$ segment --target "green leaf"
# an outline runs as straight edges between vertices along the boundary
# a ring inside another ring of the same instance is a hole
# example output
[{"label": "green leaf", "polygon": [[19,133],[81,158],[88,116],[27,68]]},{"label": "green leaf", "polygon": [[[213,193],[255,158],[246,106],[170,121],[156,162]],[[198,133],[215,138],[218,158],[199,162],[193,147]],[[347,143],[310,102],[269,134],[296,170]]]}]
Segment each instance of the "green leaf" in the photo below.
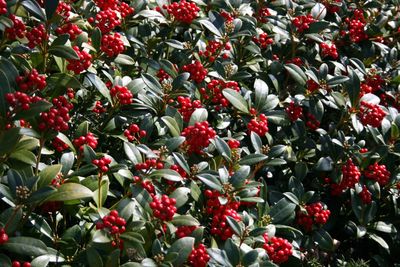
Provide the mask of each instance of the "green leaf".
[{"label": "green leaf", "polygon": [[30,108],[27,110],[23,110],[17,113],[15,117],[15,119],[29,119],[39,115],[42,112],[49,110],[53,105],[46,101],[42,100],[35,103],[30,104]]},{"label": "green leaf", "polygon": [[218,37],[222,37],[221,34],[221,32],[215,27],[213,23],[212,23],[208,20],[199,20],[198,22],[208,29],[211,32],[216,36]]},{"label": "green leaf", "polygon": [[180,134],[181,131],[177,122],[175,119],[169,116],[165,116],[161,118],[164,123],[166,124],[169,129],[171,134],[173,137],[177,137],[181,135]]},{"label": "green leaf", "polygon": [[47,20],[46,15],[38,3],[34,0],[25,0],[21,1],[22,6],[28,11],[28,13],[35,17],[41,21],[44,22]]},{"label": "green leaf", "polygon": [[242,158],[241,159],[239,162],[240,165],[253,165],[262,161],[266,160],[268,157],[266,155],[260,154],[250,154]]},{"label": "green leaf", "polygon": [[237,188],[243,185],[245,180],[247,179],[249,175],[251,170],[250,166],[246,165],[242,165],[232,176],[230,180],[230,181],[234,188]]},{"label": "green leaf", "polygon": [[230,227],[233,231],[234,233],[240,237],[242,236],[243,232],[244,229],[241,226],[235,219],[229,216],[227,216],[226,219]]},{"label": "green leaf", "polygon": [[315,231],[313,235],[313,239],[315,243],[316,242],[321,249],[327,251],[333,251],[334,249],[334,245],[332,237],[330,236],[328,232],[323,229],[318,229],[320,230]]},{"label": "green leaf", "polygon": [[26,150],[21,150],[11,153],[9,157],[25,163],[30,165],[34,165],[36,162],[36,155],[30,151]]},{"label": "green leaf", "polygon": [[152,76],[146,73],[142,73],[141,78],[142,76],[143,81],[148,88],[152,91],[159,96],[163,96],[162,87],[160,84],[157,79],[156,79]]},{"label": "green leaf", "polygon": [[79,56],[78,55],[72,47],[64,45],[52,45],[49,50],[49,53],[55,56],[56,56],[67,59],[72,59],[79,60]]},{"label": "green leaf", "polygon": [[6,101],[5,96],[8,93],[14,92],[13,91],[10,86],[9,80],[7,76],[4,71],[0,70],[0,89],[1,87],[0,94],[0,117],[6,117],[7,110],[8,104]]},{"label": "green leaf", "polygon": [[360,80],[358,76],[350,66],[348,67],[349,79],[345,84],[346,89],[349,96],[352,107],[357,107],[359,98],[360,88]]},{"label": "green leaf", "polygon": [[218,136],[217,135],[215,139],[215,144],[217,149],[220,154],[229,158],[230,160],[231,156],[231,150],[227,143],[222,139]]},{"label": "green leaf", "polygon": [[366,236],[372,240],[379,244],[382,248],[389,252],[390,250],[390,248],[386,241],[381,237],[375,234],[371,233],[370,233]]},{"label": "green leaf", "polygon": [[335,76],[329,79],[328,78],[327,85],[330,86],[334,86],[340,84],[342,84],[348,81],[350,78],[346,76],[342,76],[338,75],[340,76]]},{"label": "green leaf", "polygon": [[5,267],[12,267],[12,263],[10,259],[10,258],[3,254],[0,254],[0,266]]},{"label": "green leaf", "polygon": [[197,122],[201,122],[206,121],[208,117],[208,113],[206,109],[204,108],[196,108],[194,112],[192,114],[190,118],[189,125],[192,126]]},{"label": "green leaf", "polygon": [[173,266],[182,266],[186,261],[192,250],[194,246],[194,238],[192,237],[183,237],[174,242],[168,250],[166,257],[168,257],[168,254],[174,253],[178,253],[178,255],[176,259],[172,261]]},{"label": "green leaf", "polygon": [[112,99],[109,91],[107,87],[103,81],[96,75],[92,73],[87,73],[86,76],[96,89],[106,98],[107,98],[110,103],[112,103]]},{"label": "green leaf", "polygon": [[291,64],[287,64],[284,66],[291,76],[296,82],[302,86],[306,85],[307,79],[307,77],[303,70],[298,66],[294,64],[290,63]]},{"label": "green leaf", "polygon": [[8,241],[4,244],[2,245],[2,249],[6,250],[6,251],[20,255],[31,256],[37,257],[38,256],[43,255],[48,253],[46,245],[40,240],[35,238],[29,237],[10,237]]},{"label": "green leaf", "polygon": [[246,253],[243,257],[242,262],[244,266],[250,266],[256,262],[258,257],[258,251],[254,249]]},{"label": "green leaf", "polygon": [[377,221],[379,222],[375,222],[372,227],[374,230],[379,231],[385,233],[395,233],[397,232],[396,228],[393,224],[384,222],[382,221]]},{"label": "green leaf", "polygon": [[222,191],[222,185],[220,181],[213,175],[205,173],[201,174],[196,175],[197,178],[205,184],[212,189],[219,191]]},{"label": "green leaf", "polygon": [[223,94],[232,105],[237,109],[242,112],[246,114],[249,114],[249,110],[248,105],[246,101],[240,93],[232,89],[224,89],[222,92]]},{"label": "green leaf", "polygon": [[76,200],[84,198],[89,198],[93,197],[93,193],[91,190],[84,186],[80,184],[74,183],[64,183],[66,184],[62,184],[58,189],[57,192],[50,196],[47,200],[48,201],[61,201]]},{"label": "green leaf", "polygon": [[265,104],[268,96],[269,90],[267,83],[262,80],[257,78],[254,83],[255,95],[255,108],[260,111]]},{"label": "green leaf", "polygon": [[190,189],[186,187],[180,187],[176,189],[171,193],[169,197],[172,198],[176,199],[176,205],[174,205],[178,208],[184,205],[189,199]]},{"label": "green leaf", "polygon": [[179,216],[174,216],[171,222],[173,224],[176,226],[199,226],[200,224],[197,219],[189,215],[177,215]]},{"label": "green leaf", "polygon": [[109,180],[107,179],[103,179],[101,182],[100,187],[101,188],[99,188],[93,192],[93,199],[95,202],[98,208],[101,209],[105,202],[106,201],[109,188]]},{"label": "green leaf", "polygon": [[134,65],[135,63],[134,59],[131,57],[127,55],[124,54],[120,54],[115,58],[114,62],[117,64],[122,65]]},{"label": "green leaf", "polygon": [[59,0],[54,0],[50,1],[45,1],[44,4],[45,9],[47,18],[50,19],[52,18],[56,10],[59,3]]},{"label": "green leaf", "polygon": [[159,170],[156,170],[151,173],[148,177],[151,178],[156,177],[160,178],[164,178],[164,179],[176,182],[178,182],[182,180],[182,178],[179,173],[173,170],[169,169],[163,169]]},{"label": "green leaf", "polygon": [[276,224],[281,222],[293,215],[295,211],[296,205],[287,201],[287,200],[283,198],[270,208],[269,215],[270,215],[272,219],[272,223]]},{"label": "green leaf", "polygon": [[54,240],[53,232],[50,226],[47,222],[42,216],[32,213],[29,218],[31,224],[38,230],[43,234],[50,238],[52,240]]},{"label": "green leaf", "polygon": [[232,266],[236,266],[239,264],[240,260],[240,251],[238,247],[230,237],[225,243],[224,246],[224,250],[226,253]]},{"label": "green leaf", "polygon": [[141,163],[142,159],[140,151],[137,148],[134,144],[128,142],[124,142],[124,150],[126,155],[130,161],[134,164],[136,164]]},{"label": "green leaf", "polygon": [[89,267],[99,267],[103,266],[103,262],[101,256],[97,251],[95,248],[91,247],[86,252],[86,258],[89,265]]},{"label": "green leaf", "polygon": [[48,166],[40,172],[39,176],[38,187],[39,188],[43,187],[50,184],[52,180],[52,179],[56,178],[57,174],[61,172],[62,166],[61,164],[56,164],[58,165],[54,165]]}]

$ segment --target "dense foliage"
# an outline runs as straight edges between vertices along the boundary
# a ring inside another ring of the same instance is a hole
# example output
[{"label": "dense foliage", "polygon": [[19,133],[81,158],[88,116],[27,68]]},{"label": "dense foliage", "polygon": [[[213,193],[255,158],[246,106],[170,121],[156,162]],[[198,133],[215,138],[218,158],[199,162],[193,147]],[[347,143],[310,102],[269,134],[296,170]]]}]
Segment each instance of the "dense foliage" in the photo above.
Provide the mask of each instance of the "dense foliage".
[{"label": "dense foliage", "polygon": [[154,1],[150,0],[0,0],[0,266],[66,266],[290,266],[392,266],[399,264],[400,124],[400,1],[288,0],[269,1],[233,0]]}]

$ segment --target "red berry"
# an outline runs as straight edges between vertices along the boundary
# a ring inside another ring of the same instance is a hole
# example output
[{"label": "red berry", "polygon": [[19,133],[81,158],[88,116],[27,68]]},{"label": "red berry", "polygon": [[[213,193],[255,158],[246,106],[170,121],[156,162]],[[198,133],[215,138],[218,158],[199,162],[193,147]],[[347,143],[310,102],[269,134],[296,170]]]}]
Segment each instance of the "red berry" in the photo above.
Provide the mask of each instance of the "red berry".
[{"label": "red berry", "polygon": [[185,138],[184,146],[188,147],[188,152],[191,153],[200,153],[203,148],[207,147],[210,143],[210,139],[212,139],[216,136],[216,132],[212,129],[214,128],[209,127],[208,121],[204,121],[202,122],[198,122],[194,124],[196,125],[190,126],[189,126],[183,130],[182,134]]},{"label": "red berry", "polygon": [[198,16],[198,11],[199,13],[200,9],[195,3],[189,2],[184,1],[186,0],[182,0],[179,2],[173,2],[172,4],[163,6],[164,9],[178,21],[183,22],[181,23],[191,24],[194,19]]}]

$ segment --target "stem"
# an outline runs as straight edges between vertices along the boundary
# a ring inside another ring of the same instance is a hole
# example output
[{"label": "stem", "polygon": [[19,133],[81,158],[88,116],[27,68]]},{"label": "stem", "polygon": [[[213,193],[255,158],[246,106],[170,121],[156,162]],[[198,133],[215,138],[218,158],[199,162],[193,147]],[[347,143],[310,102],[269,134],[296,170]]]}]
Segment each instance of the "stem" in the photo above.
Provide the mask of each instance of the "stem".
[{"label": "stem", "polygon": [[10,223],[11,222],[13,221],[17,213],[20,209],[22,206],[23,205],[20,205],[16,206],[11,216],[7,221],[4,227],[5,232],[6,231]]},{"label": "stem", "polygon": [[41,138],[39,142],[39,149],[36,163],[35,170],[36,168],[35,172],[35,176],[37,176],[39,173],[39,164],[41,159],[42,151],[44,144],[44,140]]}]

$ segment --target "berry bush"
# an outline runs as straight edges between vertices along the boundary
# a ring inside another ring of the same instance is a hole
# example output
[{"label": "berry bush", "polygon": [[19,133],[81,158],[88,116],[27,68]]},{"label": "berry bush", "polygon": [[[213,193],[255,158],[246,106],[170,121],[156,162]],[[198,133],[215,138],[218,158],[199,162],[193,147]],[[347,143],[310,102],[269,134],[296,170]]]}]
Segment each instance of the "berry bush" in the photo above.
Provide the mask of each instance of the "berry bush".
[{"label": "berry bush", "polygon": [[244,0],[0,0],[0,267],[49,267],[228,266],[400,266],[400,202],[400,6],[397,0],[297,0],[256,1]]}]

